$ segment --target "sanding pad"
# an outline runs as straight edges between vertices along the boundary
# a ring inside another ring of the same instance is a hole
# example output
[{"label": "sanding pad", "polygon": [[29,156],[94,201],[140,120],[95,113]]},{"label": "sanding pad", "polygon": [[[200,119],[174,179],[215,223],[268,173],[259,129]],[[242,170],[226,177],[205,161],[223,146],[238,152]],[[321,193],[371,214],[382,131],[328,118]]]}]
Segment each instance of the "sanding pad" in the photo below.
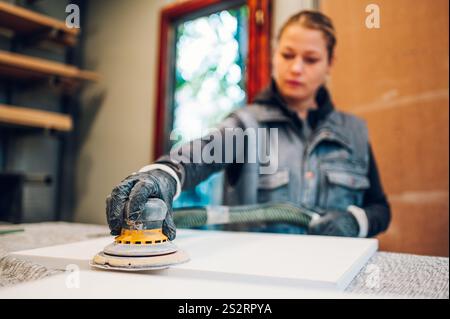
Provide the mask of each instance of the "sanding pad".
[{"label": "sanding pad", "polygon": [[131,271],[159,270],[168,268],[171,266],[188,262],[190,258],[184,250],[178,250],[175,252],[161,255],[145,256],[135,257],[110,255],[103,252],[98,253],[93,259],[90,264],[92,267],[110,270]]}]

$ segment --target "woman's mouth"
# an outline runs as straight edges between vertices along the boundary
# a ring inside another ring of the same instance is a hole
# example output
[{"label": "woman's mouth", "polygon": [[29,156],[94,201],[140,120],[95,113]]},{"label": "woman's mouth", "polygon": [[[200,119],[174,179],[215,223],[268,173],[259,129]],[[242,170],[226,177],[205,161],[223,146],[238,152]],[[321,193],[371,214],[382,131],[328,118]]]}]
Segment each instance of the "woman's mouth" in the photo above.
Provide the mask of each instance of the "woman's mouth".
[{"label": "woman's mouth", "polygon": [[304,83],[299,81],[293,80],[286,80],[286,84],[289,86],[294,87],[299,87],[304,85]]}]

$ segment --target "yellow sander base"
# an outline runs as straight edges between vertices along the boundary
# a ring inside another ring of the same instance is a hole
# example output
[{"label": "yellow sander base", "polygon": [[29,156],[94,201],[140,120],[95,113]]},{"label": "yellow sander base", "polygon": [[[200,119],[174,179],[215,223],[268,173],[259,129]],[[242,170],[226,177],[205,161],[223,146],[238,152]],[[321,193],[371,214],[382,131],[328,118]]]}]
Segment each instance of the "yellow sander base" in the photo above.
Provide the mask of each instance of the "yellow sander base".
[{"label": "yellow sander base", "polygon": [[109,245],[101,252],[96,255],[90,263],[92,267],[109,270],[132,271],[137,271],[158,270],[165,269],[171,266],[189,262],[189,257],[184,251],[180,250],[171,242],[167,238],[160,230],[123,230],[121,235],[116,238],[115,242]]}]

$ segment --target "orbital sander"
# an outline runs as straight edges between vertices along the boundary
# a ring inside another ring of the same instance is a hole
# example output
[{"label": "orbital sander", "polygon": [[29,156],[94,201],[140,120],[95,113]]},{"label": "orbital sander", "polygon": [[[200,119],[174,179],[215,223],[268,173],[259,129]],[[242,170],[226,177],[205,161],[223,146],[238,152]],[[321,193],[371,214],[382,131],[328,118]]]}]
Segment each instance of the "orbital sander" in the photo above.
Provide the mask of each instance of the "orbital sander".
[{"label": "orbital sander", "polygon": [[116,237],[113,243],[105,247],[103,251],[98,253],[91,262],[92,267],[111,270],[132,271],[158,270],[167,268],[173,265],[181,264],[189,261],[189,256],[182,250],[178,249],[178,247],[165,236],[162,230],[162,225],[167,213],[167,206],[161,199],[151,198],[146,204],[144,208],[140,213],[140,217],[137,222],[125,217],[120,236]]}]

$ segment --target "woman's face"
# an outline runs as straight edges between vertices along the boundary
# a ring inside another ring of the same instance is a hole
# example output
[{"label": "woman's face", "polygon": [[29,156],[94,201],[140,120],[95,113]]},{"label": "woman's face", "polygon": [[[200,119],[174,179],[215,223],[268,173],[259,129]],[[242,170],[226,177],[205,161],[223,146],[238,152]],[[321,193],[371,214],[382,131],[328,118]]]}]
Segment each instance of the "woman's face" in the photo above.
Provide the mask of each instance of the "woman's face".
[{"label": "woman's face", "polygon": [[325,39],[322,31],[305,28],[299,24],[293,24],[285,29],[280,39],[273,58],[273,75],[279,90],[287,102],[292,103],[296,103],[308,100],[314,98],[319,87],[324,84],[331,68],[331,64],[329,61],[327,48]]}]

